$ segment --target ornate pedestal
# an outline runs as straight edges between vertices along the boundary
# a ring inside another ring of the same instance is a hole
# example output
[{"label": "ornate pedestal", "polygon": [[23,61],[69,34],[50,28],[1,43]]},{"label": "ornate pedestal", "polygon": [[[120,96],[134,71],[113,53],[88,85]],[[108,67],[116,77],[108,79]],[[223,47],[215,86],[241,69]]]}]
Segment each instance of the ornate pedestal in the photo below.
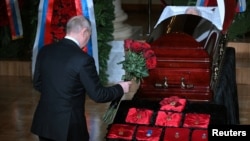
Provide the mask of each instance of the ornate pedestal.
[{"label": "ornate pedestal", "polygon": [[113,2],[115,9],[114,11],[115,15],[115,20],[113,22],[114,26],[114,30],[113,37],[114,35],[114,40],[121,40],[131,37],[132,33],[132,27],[130,25],[122,23],[128,18],[128,17],[126,13],[122,10],[121,5],[121,0],[114,0]]}]

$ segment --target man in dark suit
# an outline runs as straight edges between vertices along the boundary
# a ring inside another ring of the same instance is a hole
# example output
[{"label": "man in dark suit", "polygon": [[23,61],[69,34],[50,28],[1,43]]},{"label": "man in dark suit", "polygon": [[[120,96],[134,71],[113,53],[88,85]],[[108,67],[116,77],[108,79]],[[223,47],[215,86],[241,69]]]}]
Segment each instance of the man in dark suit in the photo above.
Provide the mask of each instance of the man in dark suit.
[{"label": "man in dark suit", "polygon": [[75,16],[68,21],[66,28],[66,34],[65,38],[55,43],[44,46],[38,53],[33,80],[34,88],[41,93],[40,100],[34,115],[31,132],[39,136],[40,141],[89,141],[89,136],[86,123],[86,119],[84,114],[85,110],[85,93],[92,99],[97,102],[109,102],[118,98],[129,91],[130,81],[126,82],[121,82],[115,85],[107,87],[103,86],[102,85],[99,79],[95,64],[93,58],[81,50],[87,43],[91,34],[91,26],[89,21],[83,16]]}]

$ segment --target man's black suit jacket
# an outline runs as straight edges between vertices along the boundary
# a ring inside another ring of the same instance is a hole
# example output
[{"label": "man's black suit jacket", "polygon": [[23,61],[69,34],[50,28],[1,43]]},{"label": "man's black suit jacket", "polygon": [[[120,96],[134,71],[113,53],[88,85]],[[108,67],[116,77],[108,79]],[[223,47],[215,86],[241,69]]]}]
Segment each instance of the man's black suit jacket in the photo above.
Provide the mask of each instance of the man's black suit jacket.
[{"label": "man's black suit jacket", "polygon": [[70,141],[81,141],[88,140],[89,138],[84,112],[85,104],[85,93],[92,99],[97,102],[109,102],[123,95],[123,88],[118,84],[111,87],[104,87],[100,82],[93,58],[81,50],[77,44],[71,40],[65,38],[56,43],[45,46],[38,53],[33,80],[34,88],[41,93],[40,100],[34,115],[31,131],[35,134],[43,137],[53,139],[57,141],[66,141],[69,136]]}]

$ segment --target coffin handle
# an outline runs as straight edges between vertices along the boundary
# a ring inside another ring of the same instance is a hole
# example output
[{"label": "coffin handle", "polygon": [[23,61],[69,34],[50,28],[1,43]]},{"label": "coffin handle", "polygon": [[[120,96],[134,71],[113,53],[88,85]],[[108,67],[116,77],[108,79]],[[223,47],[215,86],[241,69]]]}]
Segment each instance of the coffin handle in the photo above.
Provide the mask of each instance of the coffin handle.
[{"label": "coffin handle", "polygon": [[186,88],[185,80],[183,76],[181,79],[181,88],[184,89]]},{"label": "coffin handle", "polygon": [[164,81],[161,83],[155,83],[155,87],[158,88],[176,88],[189,89],[194,88],[194,85],[192,84],[187,84],[185,83],[185,79],[183,76],[181,79],[181,84],[180,85],[178,84],[168,84],[168,82],[167,77],[164,77]]},{"label": "coffin handle", "polygon": [[164,81],[163,86],[164,88],[168,88],[168,86],[167,77],[164,77]]},{"label": "coffin handle", "polygon": [[184,89],[190,89],[194,87],[194,85],[192,84],[186,84],[185,82],[185,78],[183,76],[181,79],[181,88]]},{"label": "coffin handle", "polygon": [[169,86],[167,81],[167,77],[164,77],[164,79],[163,83],[155,83],[155,87],[160,88],[168,88]]}]

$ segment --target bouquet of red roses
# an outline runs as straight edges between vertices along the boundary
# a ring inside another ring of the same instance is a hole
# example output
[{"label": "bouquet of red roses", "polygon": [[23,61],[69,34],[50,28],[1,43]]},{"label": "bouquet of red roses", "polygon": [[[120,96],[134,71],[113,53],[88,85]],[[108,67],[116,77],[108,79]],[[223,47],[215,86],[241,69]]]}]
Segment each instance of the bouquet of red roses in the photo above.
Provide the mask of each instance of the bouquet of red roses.
[{"label": "bouquet of red roses", "polygon": [[[122,80],[128,81],[129,80],[135,79],[138,84],[144,77],[150,76],[149,75],[149,70],[155,68],[156,66],[156,57],[153,50],[152,50],[150,45],[148,43],[140,41],[136,41],[131,39],[128,39],[124,41],[125,55],[125,60],[118,63],[123,65],[123,69],[125,70],[125,74],[122,76]],[[112,123],[114,117],[119,106],[122,97],[119,98],[111,102],[109,108],[103,117],[104,122],[108,123],[108,124]]]},{"label": "bouquet of red roses", "polygon": [[155,68],[156,66],[156,57],[153,50],[152,50],[150,45],[147,42],[137,41],[130,39],[128,39],[124,41],[125,55],[125,60],[118,63],[123,65],[123,69],[125,70],[125,75],[122,76],[122,80],[131,80],[135,78],[137,82],[138,82],[144,78],[142,77],[146,77],[149,76],[149,70]]}]

